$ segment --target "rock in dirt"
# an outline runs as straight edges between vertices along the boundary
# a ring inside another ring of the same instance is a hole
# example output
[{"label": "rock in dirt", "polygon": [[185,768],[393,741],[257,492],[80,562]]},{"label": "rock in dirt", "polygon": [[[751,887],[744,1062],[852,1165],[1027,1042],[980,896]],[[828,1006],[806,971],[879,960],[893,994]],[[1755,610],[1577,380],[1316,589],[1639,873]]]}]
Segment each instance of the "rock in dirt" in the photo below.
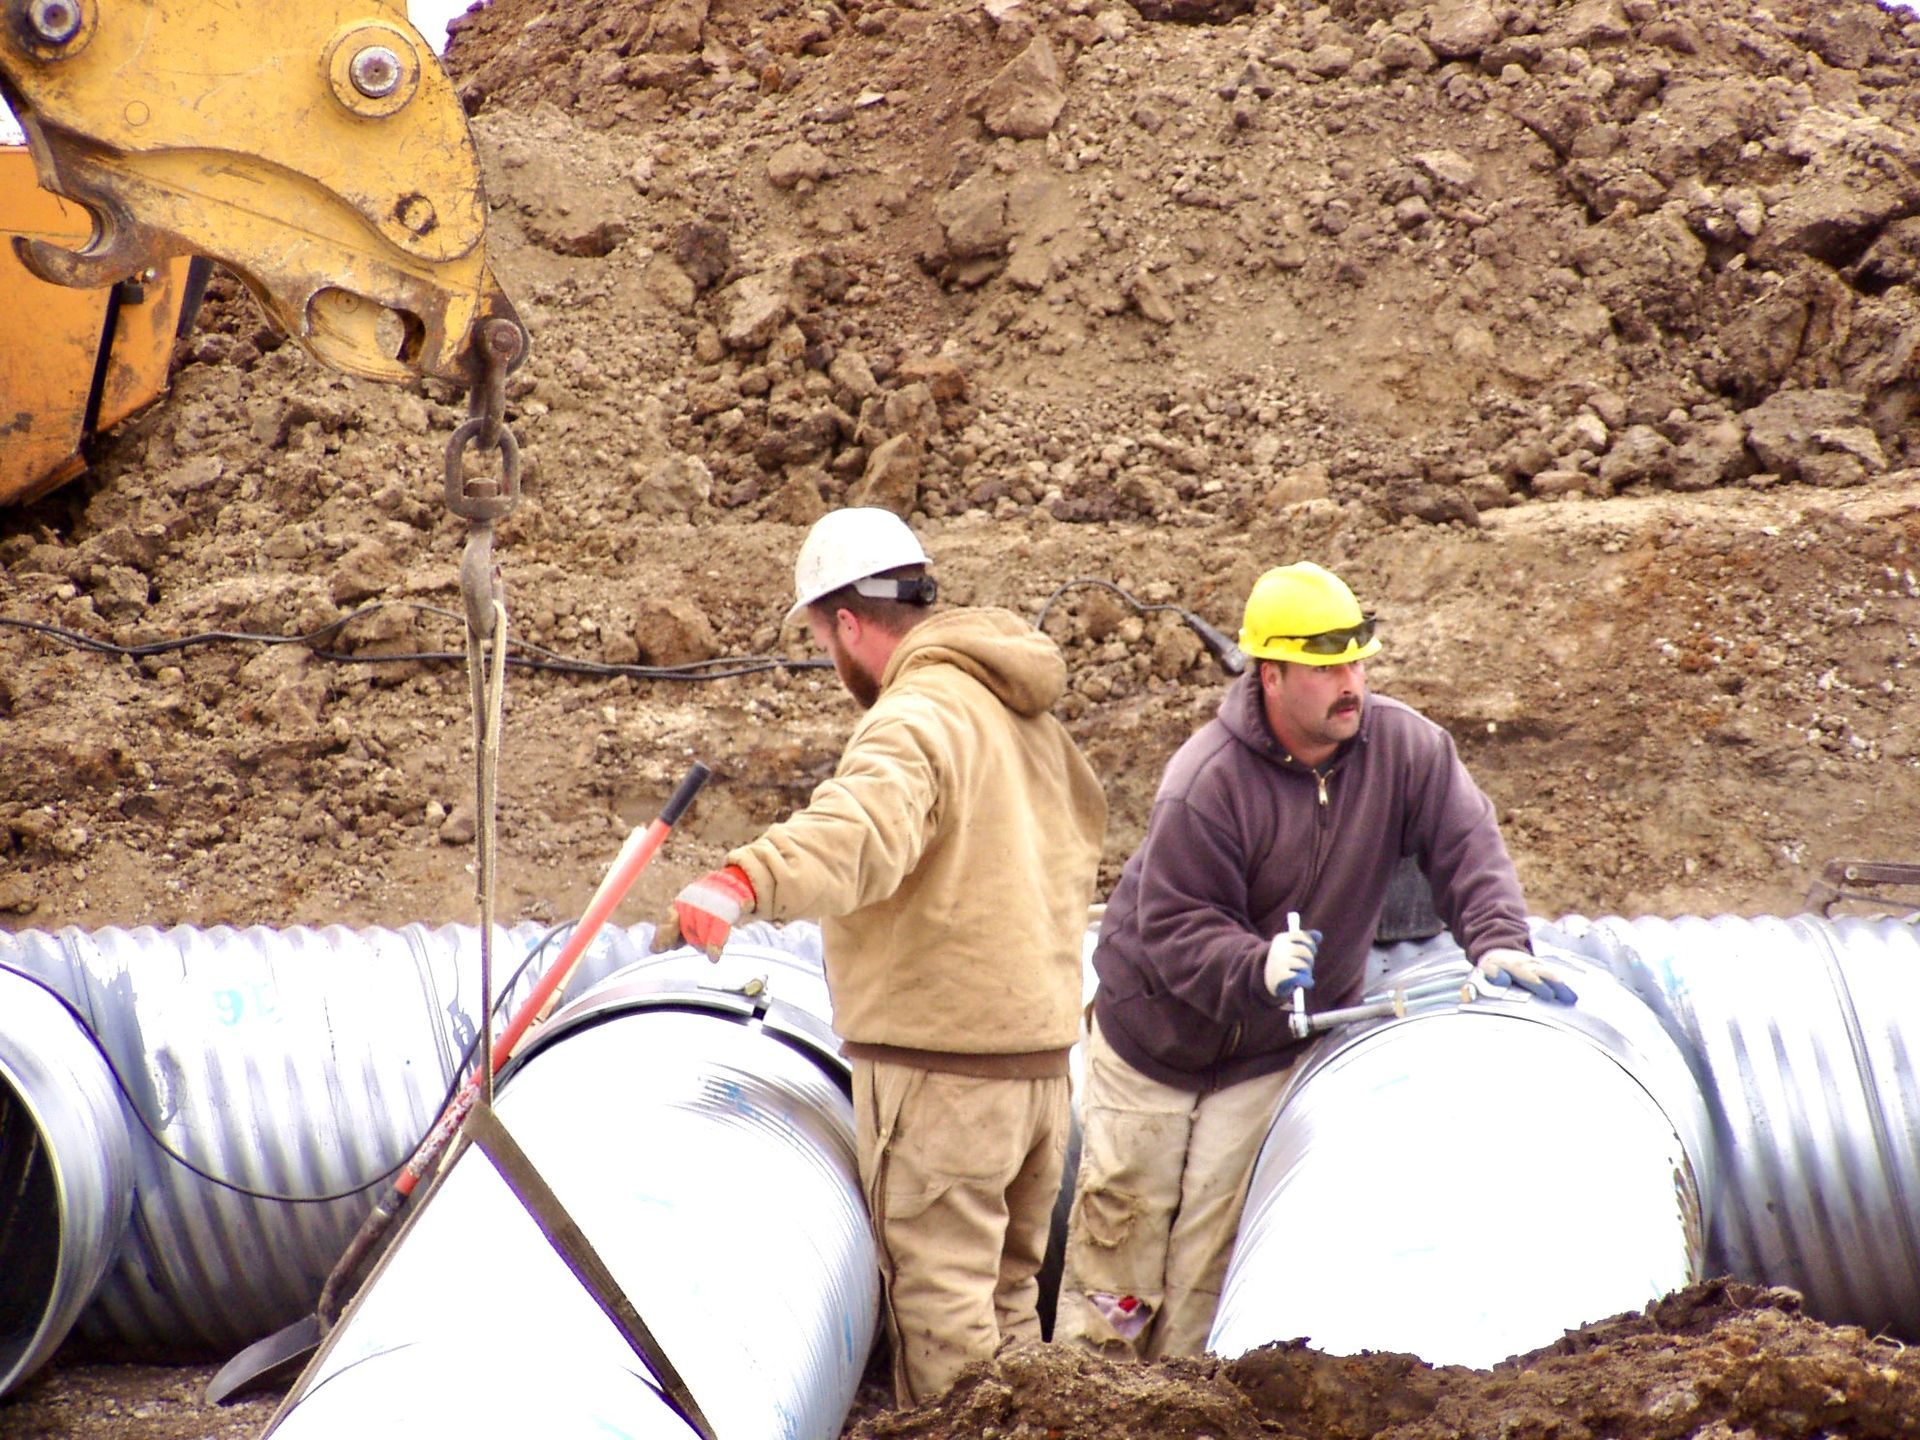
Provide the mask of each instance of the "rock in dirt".
[{"label": "rock in dirt", "polygon": [[726,274],[732,262],[729,232],[721,225],[705,221],[688,221],[675,228],[672,240],[673,259],[701,291],[709,288]]},{"label": "rock in dirt", "polygon": [[18,873],[0,874],[0,913],[23,916],[31,915],[38,907],[39,901],[33,884],[27,876]]},{"label": "rock in dirt", "polygon": [[711,472],[705,461],[698,457],[674,452],[663,456],[649,467],[635,495],[636,512],[655,516],[689,515],[710,501],[713,485]]},{"label": "rock in dirt", "polygon": [[350,606],[377,596],[394,584],[398,577],[398,567],[388,547],[378,540],[369,539],[360,543],[335,562],[329,584],[329,593],[336,604]]},{"label": "rock in dirt", "polygon": [[680,665],[712,658],[720,652],[712,624],[698,606],[682,597],[644,601],[632,618],[630,629],[641,663],[664,666]]},{"label": "rock in dirt", "polygon": [[805,141],[793,141],[777,149],[768,159],[766,170],[768,181],[779,189],[792,189],[802,181],[819,181],[830,172],[831,164],[828,156],[815,146]]},{"label": "rock in dirt", "polygon": [[934,209],[945,238],[945,253],[948,258],[964,260],[998,256],[1004,253],[1012,235],[1008,214],[1008,191],[1005,183],[989,172],[982,171],[968,178],[942,198]]},{"label": "rock in dirt", "polygon": [[1745,446],[1745,433],[1740,423],[1730,417],[1704,422],[1696,426],[1674,451],[1669,482],[1673,490],[1696,491],[1712,488],[1752,471],[1752,464]]},{"label": "rock in dirt", "polygon": [[1811,484],[1838,487],[1861,485],[1868,477],[1887,469],[1884,452],[1866,417],[1863,396],[1835,390],[1781,390],[1743,415],[1747,443],[1765,469]]},{"label": "rock in dirt", "polygon": [[986,90],[982,104],[982,121],[991,134],[1019,139],[1039,139],[1049,135],[1066,102],[1059,63],[1045,33],[1036,35],[1027,48],[998,74]]},{"label": "rock in dirt", "polygon": [[894,436],[876,447],[868,458],[861,479],[848,491],[849,504],[886,508],[904,516],[910,514],[917,506],[924,449],[919,435],[909,433]]},{"label": "rock in dirt", "polygon": [[1425,41],[1435,55],[1443,59],[1459,59],[1475,56],[1501,39],[1505,32],[1500,13],[1489,0],[1443,0],[1430,9]]},{"label": "rock in dirt", "polygon": [[1663,484],[1671,478],[1674,469],[1673,444],[1663,435],[1648,424],[1627,427],[1600,462],[1598,473],[1600,480],[1610,493],[1631,485],[1644,483]]},{"label": "rock in dirt", "polygon": [[724,310],[720,333],[721,340],[731,351],[759,350],[769,344],[791,316],[791,306],[784,284],[769,274],[754,274],[741,279],[723,296]]}]

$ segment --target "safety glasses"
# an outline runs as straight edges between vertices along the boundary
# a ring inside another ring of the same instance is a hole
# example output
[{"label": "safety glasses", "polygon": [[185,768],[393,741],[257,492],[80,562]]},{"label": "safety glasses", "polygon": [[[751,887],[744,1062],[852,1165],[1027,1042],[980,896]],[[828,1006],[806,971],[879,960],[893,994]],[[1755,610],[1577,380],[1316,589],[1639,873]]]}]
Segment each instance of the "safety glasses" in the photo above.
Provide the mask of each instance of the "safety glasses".
[{"label": "safety glasses", "polygon": [[1365,646],[1372,640],[1375,630],[1375,618],[1367,615],[1358,625],[1307,636],[1272,635],[1267,637],[1266,644],[1270,646],[1277,641],[1293,642],[1304,653],[1320,655],[1338,655]]}]

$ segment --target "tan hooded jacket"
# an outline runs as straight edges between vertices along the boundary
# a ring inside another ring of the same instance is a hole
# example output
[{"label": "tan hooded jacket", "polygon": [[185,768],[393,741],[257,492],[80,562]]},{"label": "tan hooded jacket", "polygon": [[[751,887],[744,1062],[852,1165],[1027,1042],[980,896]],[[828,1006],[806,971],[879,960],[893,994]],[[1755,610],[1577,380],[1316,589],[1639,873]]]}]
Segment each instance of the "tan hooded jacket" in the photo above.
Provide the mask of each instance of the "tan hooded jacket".
[{"label": "tan hooded jacket", "polygon": [[956,609],[933,616],[906,633],[884,670],[879,698],[855,728],[834,775],[815,790],[806,807],[726,857],[747,872],[763,917],[820,919],[836,1029],[852,1049],[879,1046],[971,1056],[1012,1056],[1064,1050],[1076,1041],[1082,1000],[1082,943],[1106,822],[1106,803],[1098,779],[1050,708],[1064,691],[1065,665],[1054,643],[1015,614],[997,609]]}]

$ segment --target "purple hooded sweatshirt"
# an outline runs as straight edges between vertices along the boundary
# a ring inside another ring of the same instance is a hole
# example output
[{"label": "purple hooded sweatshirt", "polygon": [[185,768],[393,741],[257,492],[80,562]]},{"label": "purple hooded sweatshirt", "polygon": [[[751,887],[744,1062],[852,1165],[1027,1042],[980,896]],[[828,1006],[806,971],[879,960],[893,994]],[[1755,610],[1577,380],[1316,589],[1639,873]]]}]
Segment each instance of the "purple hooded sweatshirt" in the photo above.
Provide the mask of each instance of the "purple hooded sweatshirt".
[{"label": "purple hooded sweatshirt", "polygon": [[1469,775],[1446,731],[1400,702],[1369,694],[1358,733],[1315,771],[1289,758],[1266,719],[1256,666],[1230,689],[1214,718],[1183,745],[1166,768],[1143,845],[1128,861],[1105,914],[1094,959],[1100,982],[1093,1009],[1105,1038],[1134,1069],[1163,1083],[1206,1093],[1288,1064],[1301,1043],[1288,1032],[1289,999],[1276,999],[1265,988],[1264,971],[1270,940],[1297,910],[1303,929],[1322,931],[1308,1007],[1315,1011],[1353,1005],[1362,994],[1367,958],[1393,870],[1401,856],[1415,856],[1432,888],[1438,913],[1471,959],[1497,947],[1531,950],[1524,900],[1491,804]]}]

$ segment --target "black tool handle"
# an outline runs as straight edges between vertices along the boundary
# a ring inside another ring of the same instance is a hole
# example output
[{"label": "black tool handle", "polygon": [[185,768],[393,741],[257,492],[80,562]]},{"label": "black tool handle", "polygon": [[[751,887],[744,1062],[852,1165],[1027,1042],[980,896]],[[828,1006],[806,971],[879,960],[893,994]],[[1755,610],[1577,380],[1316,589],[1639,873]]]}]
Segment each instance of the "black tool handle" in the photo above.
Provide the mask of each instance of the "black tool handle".
[{"label": "black tool handle", "polygon": [[695,761],[686,773],[660,813],[660,820],[669,827],[674,826],[711,775],[710,769],[701,762]]}]

